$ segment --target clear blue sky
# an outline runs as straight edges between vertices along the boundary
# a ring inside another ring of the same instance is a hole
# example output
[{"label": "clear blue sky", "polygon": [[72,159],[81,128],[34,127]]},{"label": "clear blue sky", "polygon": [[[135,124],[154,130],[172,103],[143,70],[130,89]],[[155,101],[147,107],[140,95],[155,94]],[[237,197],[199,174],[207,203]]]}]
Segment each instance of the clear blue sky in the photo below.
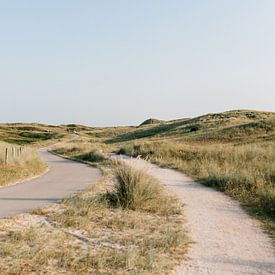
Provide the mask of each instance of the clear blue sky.
[{"label": "clear blue sky", "polygon": [[234,109],[251,109],[275,111],[275,0],[269,0],[132,0],[78,0],[0,0],[0,122],[40,122],[57,124],[70,122],[101,126],[110,125],[137,124],[149,117],[164,119],[172,119]]}]

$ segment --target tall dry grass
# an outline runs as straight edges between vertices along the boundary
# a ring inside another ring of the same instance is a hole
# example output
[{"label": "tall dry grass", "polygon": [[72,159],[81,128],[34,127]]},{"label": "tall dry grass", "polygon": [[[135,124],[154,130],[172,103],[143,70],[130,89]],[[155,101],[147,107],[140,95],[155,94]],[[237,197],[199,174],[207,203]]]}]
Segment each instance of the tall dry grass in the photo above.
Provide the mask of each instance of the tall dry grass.
[{"label": "tall dry grass", "polygon": [[[32,177],[38,175],[42,173],[47,169],[47,165],[39,158],[36,152],[33,148],[29,147],[22,147],[2,142],[0,144],[0,186],[6,185]],[[6,150],[8,150],[8,158],[6,158]]]},{"label": "tall dry grass", "polygon": [[124,164],[120,164],[117,168],[115,172],[117,181],[115,185],[115,191],[114,193],[118,203],[121,207],[131,209],[133,210],[138,209],[142,209],[151,202],[155,200],[160,197],[162,192],[160,184],[152,177],[143,171],[135,169],[131,167]]},{"label": "tall dry grass", "polygon": [[131,165],[128,165],[122,162],[118,162],[114,161],[115,167],[114,171],[115,177],[115,181],[114,188],[110,191],[106,193],[103,197],[107,202],[113,206],[136,211],[143,211],[166,216],[173,215],[177,215],[181,213],[181,206],[178,200],[174,197],[167,194],[160,182],[149,174],[144,170],[137,169]]},{"label": "tall dry grass", "polygon": [[[36,209],[31,215],[10,221],[8,230],[6,224],[0,222],[1,239],[0,260],[0,270],[6,274],[39,274],[43,273],[70,274],[170,274],[172,269],[184,258],[190,241],[183,227],[182,206],[178,200],[167,195],[156,180],[152,178],[144,171],[137,170],[118,161],[108,160],[96,157],[92,154],[92,160],[96,159],[103,173],[103,177],[86,191],[65,199],[59,204],[42,209]],[[63,152],[64,156],[74,159],[89,152],[93,152],[93,148],[84,147],[84,151],[69,146],[59,149],[59,153]]]},{"label": "tall dry grass", "polygon": [[212,186],[230,195],[241,202],[250,212],[264,219],[269,224],[269,228],[274,234],[275,228],[274,224],[275,214],[275,149],[274,144],[248,144],[244,145],[222,144],[190,144],[165,141],[163,142],[151,142],[129,145],[123,148],[118,152],[134,156],[142,155],[142,157],[151,159],[155,163],[178,169],[209,186]]},{"label": "tall dry grass", "polygon": [[24,162],[33,158],[34,152],[33,150],[25,146],[20,146],[3,142],[0,142],[0,165],[3,164],[15,164]]}]

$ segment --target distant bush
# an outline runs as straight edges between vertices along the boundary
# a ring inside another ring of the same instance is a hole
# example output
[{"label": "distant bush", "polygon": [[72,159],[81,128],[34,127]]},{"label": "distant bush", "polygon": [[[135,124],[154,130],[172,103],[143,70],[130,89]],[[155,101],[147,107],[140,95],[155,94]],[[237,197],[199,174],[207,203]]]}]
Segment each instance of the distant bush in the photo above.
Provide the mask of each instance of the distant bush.
[{"label": "distant bush", "polygon": [[23,132],[19,133],[19,136],[27,138],[36,139],[47,140],[53,138],[57,136],[57,133],[45,132]]},{"label": "distant bush", "polygon": [[190,132],[198,131],[200,128],[200,126],[198,125],[192,125],[194,126],[190,126],[189,129]]},{"label": "distant bush", "polygon": [[84,161],[93,162],[100,162],[106,159],[104,155],[99,151],[95,149],[91,151],[87,153],[86,153],[76,156],[76,158]]},{"label": "distant bush", "polygon": [[52,152],[60,155],[64,155],[64,154],[69,156],[70,155],[77,153],[81,152],[80,151],[80,148],[76,147],[57,147],[59,148],[52,149]]}]

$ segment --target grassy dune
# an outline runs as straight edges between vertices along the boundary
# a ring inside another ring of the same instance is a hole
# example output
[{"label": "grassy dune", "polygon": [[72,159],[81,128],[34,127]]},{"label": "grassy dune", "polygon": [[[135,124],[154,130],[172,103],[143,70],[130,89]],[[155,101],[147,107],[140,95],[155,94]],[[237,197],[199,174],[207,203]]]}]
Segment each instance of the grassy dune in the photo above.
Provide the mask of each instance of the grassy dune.
[{"label": "grassy dune", "polygon": [[9,143],[22,145],[27,144],[34,144],[41,145],[53,140],[57,140],[65,136],[67,132],[67,127],[63,126],[57,126],[47,125],[32,123],[25,124],[21,123],[14,123],[10,124],[0,124],[0,141],[8,142]]},{"label": "grassy dune", "polygon": [[[65,200],[59,205],[45,209],[38,209],[31,215],[10,219],[9,225],[0,223],[1,238],[0,269],[7,273],[13,270],[14,274],[50,272],[73,274],[77,272],[84,274],[90,273],[133,274],[167,274],[185,255],[189,240],[182,228],[184,220],[182,216],[182,207],[176,199],[166,194],[159,183],[144,172],[125,165],[108,160],[102,153],[114,151],[134,156],[141,156],[161,165],[178,169],[207,185],[224,192],[240,202],[247,211],[261,220],[274,237],[275,225],[275,113],[244,110],[238,110],[222,113],[205,115],[196,118],[171,121],[149,120],[139,126],[96,128],[73,124],[60,126],[53,130],[65,136],[69,133],[77,133],[77,138],[55,148],[54,152],[69,158],[88,163],[101,168],[104,173],[103,179],[89,190]],[[0,140],[7,132],[0,127]],[[23,137],[19,135],[21,130],[14,135],[14,139]]]},{"label": "grassy dune", "polygon": [[120,147],[118,152],[134,156],[141,156],[161,165],[178,169],[207,185],[224,192],[236,199],[252,214],[264,221],[266,227],[274,237],[275,231],[275,113],[248,111],[232,111],[224,113],[206,115],[197,118],[181,120],[173,122],[162,123],[157,126],[149,126],[104,141]]},{"label": "grassy dune", "polygon": [[134,141],[139,139],[143,140],[150,139],[175,139],[184,140],[188,142],[196,141],[205,142],[229,143],[234,142],[252,142],[256,141],[273,140],[275,139],[275,113],[239,110],[241,111],[232,111],[215,114],[210,114],[190,119],[183,119],[172,121],[162,122],[151,125],[146,125],[133,129],[129,129],[126,133],[114,135],[108,139],[105,140],[106,143],[111,144]]}]

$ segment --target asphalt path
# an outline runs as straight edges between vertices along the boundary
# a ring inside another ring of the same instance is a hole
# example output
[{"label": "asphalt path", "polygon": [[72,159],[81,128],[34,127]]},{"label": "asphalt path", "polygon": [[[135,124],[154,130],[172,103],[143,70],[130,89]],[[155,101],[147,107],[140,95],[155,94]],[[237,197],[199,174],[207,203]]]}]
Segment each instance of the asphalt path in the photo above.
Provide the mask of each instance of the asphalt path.
[{"label": "asphalt path", "polygon": [[73,194],[85,190],[90,185],[98,180],[101,176],[100,170],[87,165],[65,159],[52,154],[45,149],[39,150],[39,154],[43,160],[49,165],[49,171],[45,174],[37,178],[18,184],[0,188],[0,218],[1,218],[27,212],[33,209],[48,205],[58,201]]}]

